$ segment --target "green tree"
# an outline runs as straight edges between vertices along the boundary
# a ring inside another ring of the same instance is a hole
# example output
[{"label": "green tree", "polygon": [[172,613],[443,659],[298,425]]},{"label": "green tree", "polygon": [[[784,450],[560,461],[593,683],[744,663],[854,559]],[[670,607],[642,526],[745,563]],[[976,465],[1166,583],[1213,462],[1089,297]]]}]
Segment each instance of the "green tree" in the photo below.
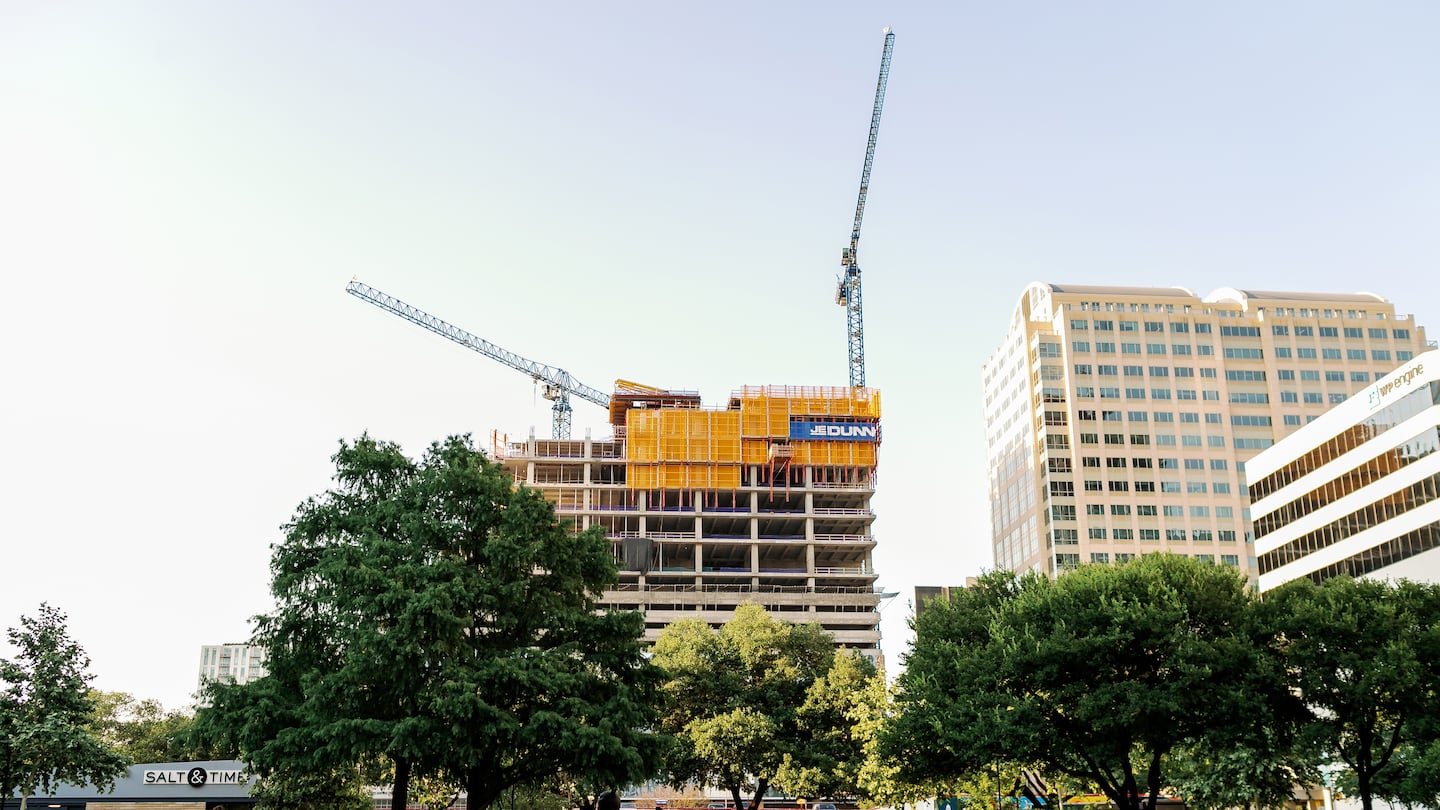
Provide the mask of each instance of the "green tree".
[{"label": "green tree", "polygon": [[667,700],[659,728],[676,738],[666,760],[666,771],[673,785],[698,784],[728,790],[737,808],[744,802],[743,794],[751,793],[750,807],[757,808],[767,789],[775,787],[797,795],[856,795],[862,788],[858,776],[864,761],[865,740],[858,734],[866,683],[877,678],[872,664],[861,658],[836,654],[833,639],[816,624],[795,624],[775,619],[758,605],[740,605],[733,618],[717,632],[700,618],[673,623],[662,632],[654,648],[655,661],[670,675],[664,688]]},{"label": "green tree", "polygon": [[250,793],[256,801],[256,810],[372,810],[374,802],[364,786],[358,772],[351,770],[320,773],[299,771],[278,771],[257,782]]},{"label": "green tree", "polygon": [[[1295,580],[1267,594],[1263,607],[1282,639],[1293,685],[1308,709],[1301,735],[1326,764],[1340,765],[1351,773],[1364,810],[1369,810],[1378,791],[1394,791],[1400,799],[1408,789],[1423,795],[1440,707],[1440,587],[1403,581],[1398,583],[1335,577],[1316,585],[1307,579]],[[1418,769],[1407,774],[1406,764]]]},{"label": "green tree", "polygon": [[1265,745],[1263,728],[1287,700],[1279,659],[1254,630],[1251,598],[1236,572],[1169,554],[1154,554],[1121,566],[1087,566],[1057,579],[994,574],[948,603],[931,603],[916,623],[916,640],[898,689],[899,717],[888,736],[889,749],[905,763],[901,770],[912,779],[938,781],[982,770],[993,762],[1013,761],[1099,787],[1122,810],[1137,810],[1169,783],[1163,768],[1171,752],[1194,743]]},{"label": "green tree", "polygon": [[58,783],[90,784],[107,789],[125,770],[127,760],[98,737],[91,725],[94,707],[88,686],[90,680],[88,655],[68,634],[65,615],[58,609],[42,603],[36,616],[22,616],[20,628],[9,628],[8,639],[18,652],[14,659],[0,659],[0,801],[18,792],[23,797],[48,792]]},{"label": "green tree", "polygon": [[537,491],[514,487],[509,475],[460,436],[433,444],[417,463],[396,446],[366,436],[336,452],[336,487],[301,504],[271,558],[276,611],[260,618],[257,639],[267,650],[269,677],[237,689],[212,686],[210,715],[201,732],[235,743],[258,770],[332,773],[381,757],[393,762],[394,806],[404,806],[411,775],[459,780],[473,809],[487,808],[510,786],[532,784],[561,769],[619,785],[642,779],[657,762],[661,740],[647,731],[660,674],[644,657],[640,614],[597,610],[596,598],[618,579],[610,544],[598,527],[577,533],[557,522],[552,506]]},{"label": "green tree", "polygon": [[193,758],[204,758],[206,752],[197,750],[187,743],[187,733],[194,720],[193,714],[176,710],[166,710],[162,704],[152,699],[140,700],[127,693],[93,690],[90,695],[93,705],[92,724],[99,737],[133,763],[177,761]]}]

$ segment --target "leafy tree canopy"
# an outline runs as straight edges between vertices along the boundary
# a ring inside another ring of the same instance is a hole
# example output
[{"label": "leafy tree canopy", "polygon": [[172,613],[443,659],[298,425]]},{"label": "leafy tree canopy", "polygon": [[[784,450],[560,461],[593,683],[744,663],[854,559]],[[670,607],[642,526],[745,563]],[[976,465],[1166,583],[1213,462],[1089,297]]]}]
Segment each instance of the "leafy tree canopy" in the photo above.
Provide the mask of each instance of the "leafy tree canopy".
[{"label": "leafy tree canopy", "polygon": [[667,756],[666,770],[673,785],[700,784],[729,791],[737,807],[743,803],[742,793],[750,792],[753,809],[771,786],[799,796],[856,795],[863,791],[860,775],[867,754],[862,721],[877,695],[883,700],[883,688],[869,685],[879,679],[869,660],[843,653],[837,656],[832,637],[817,625],[778,621],[758,605],[740,605],[733,618],[717,632],[700,618],[673,623],[662,632],[654,648],[655,661],[669,673],[661,729],[675,737],[675,744]]},{"label": "leafy tree canopy", "polygon": [[140,700],[128,693],[97,691],[90,692],[93,709],[91,722],[98,736],[132,763],[177,761],[208,758],[209,752],[197,749],[187,743],[189,729],[194,720],[193,714],[177,710],[168,710],[158,701],[151,699]]},{"label": "leafy tree canopy", "polygon": [[1374,796],[1383,795],[1402,801],[1429,805],[1437,792],[1435,773],[1440,720],[1440,587],[1404,581],[1396,583],[1335,577],[1316,585],[1307,579],[1295,580],[1267,594],[1264,607],[1268,620],[1283,641],[1293,688],[1301,695],[1308,710],[1301,738],[1323,761],[1348,773],[1365,810],[1370,810]]},{"label": "leafy tree canopy", "polygon": [[88,685],[90,680],[88,655],[68,634],[65,615],[53,606],[42,604],[36,616],[22,616],[20,627],[7,630],[10,643],[19,651],[14,659],[0,659],[0,801],[18,792],[23,796],[50,792],[57,783],[88,784],[107,789],[124,772],[127,762],[124,756],[99,738],[92,727],[94,704]]},{"label": "leafy tree canopy", "polygon": [[597,610],[596,598],[618,578],[609,541],[598,527],[577,534],[558,522],[551,505],[536,491],[514,485],[508,473],[459,436],[434,444],[415,462],[396,446],[364,436],[335,453],[335,488],[302,503],[271,558],[276,611],[260,618],[257,639],[267,648],[269,676],[245,687],[211,686],[211,708],[201,714],[200,733],[235,744],[258,770],[327,773],[384,757],[393,763],[397,805],[404,803],[410,774],[463,784],[471,808],[485,809],[511,786],[532,784],[562,769],[619,785],[644,778],[656,764],[661,740],[647,731],[661,674],[642,654],[643,619],[636,613]]},{"label": "leafy tree canopy", "polygon": [[1168,783],[1162,767],[1173,750],[1198,743],[1267,745],[1262,730],[1286,700],[1280,664],[1253,626],[1251,597],[1234,571],[1173,555],[1154,554],[1121,566],[1088,566],[1057,579],[994,573],[948,602],[932,602],[915,622],[916,640],[897,692],[898,716],[885,735],[885,746],[909,781],[938,783],[961,779],[996,762],[1011,761],[1098,786],[1117,807],[1135,810]]}]

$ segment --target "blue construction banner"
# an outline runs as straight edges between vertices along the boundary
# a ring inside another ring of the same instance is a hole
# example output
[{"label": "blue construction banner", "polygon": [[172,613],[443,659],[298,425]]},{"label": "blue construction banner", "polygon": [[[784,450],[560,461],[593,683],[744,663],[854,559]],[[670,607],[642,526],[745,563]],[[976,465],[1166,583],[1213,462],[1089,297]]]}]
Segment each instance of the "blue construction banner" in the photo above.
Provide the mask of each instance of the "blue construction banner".
[{"label": "blue construction banner", "polygon": [[791,440],[858,441],[863,442],[877,442],[880,436],[878,422],[829,422],[813,420],[792,419],[789,424],[790,428],[789,436]]}]

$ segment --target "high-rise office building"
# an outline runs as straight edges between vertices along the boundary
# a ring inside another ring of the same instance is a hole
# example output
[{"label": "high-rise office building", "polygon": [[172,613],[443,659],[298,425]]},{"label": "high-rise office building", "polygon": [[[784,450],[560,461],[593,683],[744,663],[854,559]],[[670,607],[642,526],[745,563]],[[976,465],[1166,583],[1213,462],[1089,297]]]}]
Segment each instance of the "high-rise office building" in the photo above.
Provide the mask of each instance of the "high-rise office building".
[{"label": "high-rise office building", "polygon": [[1022,294],[1004,341],[983,368],[994,560],[997,567],[1058,573],[1085,563],[1120,562],[1149,551],[1167,550],[1238,567],[1257,575],[1243,476],[1243,462],[1427,349],[1423,330],[1378,295],[1218,290],[1202,298],[1188,289],[1082,286],[1033,283]]},{"label": "high-rise office building", "polygon": [[646,640],[653,641],[671,621],[699,617],[717,626],[732,618],[737,605],[756,602],[781,619],[819,623],[840,645],[879,659],[879,601],[873,562],[872,506],[879,439],[880,393],[869,388],[752,386],[734,392],[722,408],[704,408],[697,393],[656,389],[619,380],[609,403],[613,435],[601,438],[497,440],[492,452],[518,483],[538,489],[554,504],[558,515],[582,529],[599,525],[612,541],[621,581],[601,597],[603,606],[644,611]]},{"label": "high-rise office building", "polygon": [[1430,351],[1415,358],[1254,458],[1247,465],[1261,592],[1299,578],[1321,579],[1341,575],[1440,582],[1440,352]]}]

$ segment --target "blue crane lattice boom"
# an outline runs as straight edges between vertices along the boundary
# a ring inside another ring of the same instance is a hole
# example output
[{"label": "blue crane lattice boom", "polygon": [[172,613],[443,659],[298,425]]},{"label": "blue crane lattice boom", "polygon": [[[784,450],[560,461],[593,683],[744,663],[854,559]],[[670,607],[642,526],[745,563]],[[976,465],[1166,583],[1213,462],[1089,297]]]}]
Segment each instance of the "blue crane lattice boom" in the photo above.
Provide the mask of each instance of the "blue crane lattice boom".
[{"label": "blue crane lattice boom", "polygon": [[849,246],[842,251],[843,273],[837,284],[836,302],[847,309],[849,383],[852,388],[866,386],[865,373],[861,274],[858,262],[858,244],[888,78],[895,35],[888,26],[884,31],[885,35],[881,62],[853,226]]},{"label": "blue crane lattice boom", "polygon": [[608,409],[611,400],[607,394],[577,381],[566,370],[529,360],[358,281],[353,280],[346,285],[347,292],[450,340],[526,374],[544,386],[542,396],[553,401],[552,439],[569,439],[571,424],[570,394]]}]

